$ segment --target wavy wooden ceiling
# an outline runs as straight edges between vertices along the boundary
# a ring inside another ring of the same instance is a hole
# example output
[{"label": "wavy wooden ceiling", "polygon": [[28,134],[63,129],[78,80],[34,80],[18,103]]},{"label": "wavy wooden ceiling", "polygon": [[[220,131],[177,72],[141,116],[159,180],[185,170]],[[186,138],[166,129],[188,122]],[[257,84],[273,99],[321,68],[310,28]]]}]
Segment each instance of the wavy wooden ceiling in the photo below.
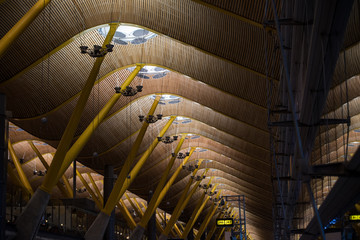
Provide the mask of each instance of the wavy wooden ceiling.
[{"label": "wavy wooden ceiling", "polygon": [[[82,151],[78,159],[85,165],[100,172],[105,164],[114,164],[119,170],[133,142],[141,125],[137,118],[140,113],[146,113],[152,103],[150,95],[161,92],[181,96],[181,103],[161,105],[156,109],[166,116],[178,115],[190,118],[192,123],[174,125],[168,130],[169,135],[191,133],[201,137],[185,140],[183,151],[189,146],[199,147],[208,151],[194,153],[191,159],[209,159],[213,161],[200,165],[201,171],[206,167],[216,169],[209,174],[218,177],[217,181],[227,193],[247,195],[248,229],[259,239],[268,239],[271,234],[271,167],[267,126],[265,62],[264,58],[265,46],[272,50],[276,45],[276,33],[265,34],[263,28],[258,26],[263,22],[265,0],[230,1],[206,0],[200,4],[196,1],[156,0],[152,1],[128,0],[99,1],[87,0],[53,1],[46,9],[30,26],[0,59],[0,92],[5,92],[8,99],[8,109],[12,111],[14,123],[31,134],[20,131],[11,131],[11,138],[19,158],[25,152],[25,172],[31,177],[36,157],[24,139],[41,139],[51,145],[38,145],[40,151],[51,162],[50,153],[54,151],[74,107],[78,96],[92,66],[94,60],[86,55],[80,55],[79,44],[91,45],[101,43],[104,39],[96,29],[99,25],[115,22],[136,24],[157,32],[158,36],[141,45],[115,45],[114,52],[107,55],[99,73],[98,80],[91,94],[76,135],[81,133],[114,92],[113,88],[117,78],[122,82],[131,73],[125,68],[139,62],[165,67],[171,70],[164,78],[143,80],[137,77],[133,82],[133,87],[143,81],[144,91],[134,97],[128,98],[122,97]],[[349,78],[349,95],[353,125],[352,130],[356,129],[359,121],[358,77],[350,78],[359,74],[358,54],[360,35],[357,30],[359,26],[358,12],[353,10],[347,30],[344,45],[347,68],[345,75],[343,61],[338,61],[334,76],[334,82],[324,113],[340,117],[345,98],[340,96],[344,90],[343,81]],[[129,190],[146,199],[148,191],[156,185],[158,176],[165,167],[172,148],[160,143]],[[0,14],[2,21],[0,28],[0,36],[4,35],[35,2],[15,0],[0,3]],[[171,202],[170,206],[162,204],[163,209],[171,211],[179,197],[179,193],[188,180],[188,173],[182,172],[165,198]],[[269,51],[271,64],[270,77],[274,79],[275,92],[280,72],[280,51]],[[163,120],[150,126],[138,153],[143,152],[156,136],[166,120]],[[333,151],[338,151],[340,144],[333,143],[343,135],[342,128],[330,130],[330,140]],[[219,12],[205,4],[215,6],[247,19],[248,21]],[[194,204],[189,204],[182,220],[191,214]],[[35,186],[40,185],[41,178],[36,178],[31,182]],[[195,203],[200,196],[200,191],[193,196],[191,202]],[[72,174],[70,168],[65,175],[69,178]],[[47,123],[40,123],[43,117],[47,118]],[[317,149],[313,154],[318,159],[319,154]],[[100,178],[93,174],[99,186]],[[271,104],[277,100],[274,93]],[[98,153],[99,157],[93,157],[94,152]],[[91,170],[83,167],[84,172]]]}]

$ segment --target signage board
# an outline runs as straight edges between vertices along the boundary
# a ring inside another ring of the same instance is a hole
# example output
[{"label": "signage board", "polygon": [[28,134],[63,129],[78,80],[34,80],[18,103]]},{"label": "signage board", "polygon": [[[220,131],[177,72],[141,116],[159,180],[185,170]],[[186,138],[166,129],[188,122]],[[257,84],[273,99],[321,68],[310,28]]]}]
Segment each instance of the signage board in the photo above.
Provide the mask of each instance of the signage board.
[{"label": "signage board", "polygon": [[350,221],[360,221],[360,215],[350,215],[349,218]]},{"label": "signage board", "polygon": [[233,218],[220,218],[216,219],[216,226],[219,227],[232,227],[234,226],[234,222]]}]

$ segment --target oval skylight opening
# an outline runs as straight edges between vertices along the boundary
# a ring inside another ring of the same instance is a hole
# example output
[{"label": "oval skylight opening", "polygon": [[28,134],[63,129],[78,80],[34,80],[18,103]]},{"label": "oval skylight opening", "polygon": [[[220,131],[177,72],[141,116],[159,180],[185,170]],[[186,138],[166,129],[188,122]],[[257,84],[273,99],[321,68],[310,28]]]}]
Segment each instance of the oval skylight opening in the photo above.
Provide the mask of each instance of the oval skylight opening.
[{"label": "oval skylight opening", "polygon": [[[144,29],[138,27],[125,25],[120,25],[117,29],[115,33],[112,41],[116,44],[124,45],[131,44],[135,44],[135,45],[144,43],[148,40],[158,35],[154,33]],[[99,34],[105,37],[109,31],[110,27],[106,26],[98,29]]]}]

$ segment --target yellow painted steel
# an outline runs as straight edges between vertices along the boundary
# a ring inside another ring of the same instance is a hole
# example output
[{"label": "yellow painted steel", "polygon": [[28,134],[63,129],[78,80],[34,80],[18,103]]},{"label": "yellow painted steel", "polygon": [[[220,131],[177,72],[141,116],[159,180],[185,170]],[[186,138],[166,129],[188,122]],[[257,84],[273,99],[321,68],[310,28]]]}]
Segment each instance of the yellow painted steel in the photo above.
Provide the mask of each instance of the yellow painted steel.
[{"label": "yellow painted steel", "polygon": [[[201,181],[197,181],[196,183],[190,192],[188,192],[193,181],[193,178],[190,177],[189,181],[187,185],[183,191],[178,203],[177,204],[172,214],[168,224],[162,234],[168,236],[169,233],[172,228],[172,227],[177,221],[180,216],[182,211],[188,203],[190,200],[192,196],[196,191]],[[203,176],[205,176],[209,169],[206,169],[202,175]],[[193,173],[192,177],[196,175],[198,169],[196,169]],[[200,162],[199,165],[201,164]]]},{"label": "yellow painted steel", "polygon": [[[57,150],[55,154],[49,170],[45,176],[44,180],[40,188],[44,191],[50,194],[53,188],[56,184],[63,173],[59,174],[59,170],[61,169],[66,155],[72,142],[73,138],[78,126],[81,117],[91,91],[100,69],[100,67],[105,57],[100,57],[96,59],[96,60],[85,84],[83,88],[74,110],[69,121],[62,137],[58,145]],[[103,47],[111,42],[117,28],[118,24],[110,24],[110,29],[107,35],[103,44]]]},{"label": "yellow painted steel", "polygon": [[182,234],[176,223],[174,224],[174,228],[178,236],[181,236]]},{"label": "yellow painted steel", "polygon": [[120,199],[120,201],[117,205],[121,213],[124,217],[127,222],[129,227],[132,229],[134,229],[136,227],[136,223],[131,215],[122,199]]},{"label": "yellow painted steel", "polygon": [[[38,157],[45,168],[47,171],[49,168],[49,166],[43,156],[39,151],[31,140],[28,141],[28,142],[31,147]],[[57,186],[64,196],[68,198],[72,198],[73,196],[72,191],[68,191],[60,182],[57,182]]]},{"label": "yellow painted steel", "polygon": [[[186,238],[196,221],[206,204],[209,199],[209,195],[205,197],[205,191],[201,197],[200,197],[199,201],[196,206],[187,224],[186,225],[185,229],[181,238]],[[219,184],[215,184],[211,191],[212,192],[214,192],[218,185]],[[210,185],[210,180],[209,183]],[[212,181],[212,178],[211,179]]]},{"label": "yellow painted steel", "polygon": [[[210,230],[207,235],[205,240],[211,240],[211,238],[215,232],[217,228],[216,224],[216,220],[215,221],[211,227]],[[225,215],[223,213],[219,212],[218,217],[217,215],[216,219],[219,218],[221,218]]]},{"label": "yellow painted steel", "polygon": [[91,183],[96,193],[98,198],[100,200],[102,207],[103,205],[103,197],[93,178],[91,175],[92,174],[88,172],[87,175],[90,180]]},{"label": "yellow painted steel", "polygon": [[96,195],[90,187],[87,182],[83,177],[81,173],[76,169],[76,174],[85,187],[87,191],[91,196],[95,203],[98,207],[100,210],[102,207],[101,203],[100,201]]},{"label": "yellow painted steel", "polygon": [[[149,125],[150,124],[145,121],[144,121],[142,126],[132,147],[129,154],[128,155],[120,172],[117,179],[112,192],[109,197],[108,201],[111,201],[112,206],[116,198],[120,199],[121,197],[116,196],[116,192],[120,191],[123,184],[126,180],[128,176],[130,169],[131,166],[141,144],[146,132]],[[161,98],[160,94],[155,99],[149,111],[147,116],[152,115],[154,115],[154,113],[156,109]],[[151,150],[150,154],[153,151]],[[146,161],[148,155],[145,160]],[[141,69],[140,67],[139,72]],[[107,211],[110,209],[105,210]],[[106,205],[105,208],[106,209]]]},{"label": "yellow painted steel", "polygon": [[[144,213],[139,203],[135,197],[134,200],[134,201],[136,205],[140,212],[140,213],[142,217]],[[141,202],[145,209],[146,209],[146,206],[142,203],[144,202]]]},{"label": "yellow painted steel", "polygon": [[[71,147],[67,153],[65,159],[59,172],[59,175],[64,173],[73,160],[75,159],[86,144],[94,132],[101,123],[112,108],[117,102],[120,97],[121,97],[121,93],[115,93],[109,101],[105,105],[100,111],[99,113],[88,126],[81,135]],[[121,90],[124,90],[133,80],[144,65],[138,63],[136,67],[133,71],[124,82],[121,86]]]},{"label": "yellow painted steel", "polygon": [[134,212],[135,210],[137,214],[140,218],[143,214],[142,211],[139,210],[139,207],[138,209],[132,200],[128,195],[126,192],[125,194],[124,194],[126,198],[134,210]]},{"label": "yellow painted steel", "polygon": [[25,192],[30,195],[32,194],[28,191],[28,190],[21,182],[19,178],[14,172],[14,170],[10,163],[8,163],[7,168],[7,173],[11,179],[13,183],[19,187],[21,187],[24,191]]},{"label": "yellow painted steel", "polygon": [[225,228],[222,228],[217,238],[216,239],[216,240],[220,240],[222,235],[223,235],[223,234],[225,230]]},{"label": "yellow painted steel", "polygon": [[32,196],[34,192],[23,170],[18,158],[10,141],[9,139],[8,143],[8,147],[11,158],[12,159],[16,169],[18,173],[19,179],[22,184]]},{"label": "yellow painted steel", "polygon": [[10,46],[26,29],[36,18],[45,7],[49,4],[50,0],[38,0],[35,4],[18,22],[1,38],[0,43],[0,58]]},{"label": "yellow painted steel", "polygon": [[[158,201],[161,197],[161,199],[165,196],[166,192],[162,191],[164,190],[164,186],[166,182],[171,169],[175,161],[183,143],[185,139],[186,135],[184,134],[181,138],[174,152],[174,154],[170,159],[168,164],[167,167],[163,173],[161,178],[154,192],[146,210],[139,224],[141,226],[145,228],[148,222],[158,206],[161,201],[162,200]],[[188,160],[190,156],[184,159]]]},{"label": "yellow painted steel", "polygon": [[[156,217],[155,215],[156,227],[158,232],[162,232],[163,230],[163,228],[161,224],[157,218]],[[143,203],[145,202],[141,202],[142,206],[143,204],[144,209],[147,209],[147,206]],[[158,212],[157,209],[156,212]]]},{"label": "yellow painted steel", "polygon": [[[105,206],[101,211],[110,216],[110,215],[116,204],[128,188],[135,178],[140,170],[159,142],[157,138],[155,138],[151,145],[148,148],[143,154],[142,156],[131,171],[125,178],[124,180],[120,179],[120,177],[118,177],[113,189]],[[172,116],[164,127],[160,132],[158,136],[163,137],[166,132],[173,122],[175,120],[176,116]]]},{"label": "yellow painted steel", "polygon": [[218,207],[218,204],[214,205],[213,203],[210,210],[211,211],[209,211],[201,225],[197,234],[195,238],[195,240],[199,240],[201,236],[205,230],[210,221],[215,213]]}]

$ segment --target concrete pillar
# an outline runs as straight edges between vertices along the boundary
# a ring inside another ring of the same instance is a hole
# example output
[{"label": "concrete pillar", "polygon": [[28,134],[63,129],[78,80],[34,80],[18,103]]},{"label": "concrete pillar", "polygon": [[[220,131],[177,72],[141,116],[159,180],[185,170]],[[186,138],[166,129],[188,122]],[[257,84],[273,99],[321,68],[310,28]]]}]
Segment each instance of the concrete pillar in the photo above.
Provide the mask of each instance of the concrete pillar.
[{"label": "concrete pillar", "polygon": [[[114,179],[115,181],[114,174],[114,170],[113,166],[109,165],[106,165],[104,171],[104,182],[103,180],[104,188],[104,207],[110,195],[114,185]],[[115,210],[113,210],[106,230],[104,236],[104,240],[114,240],[115,222]]]},{"label": "concrete pillar", "polygon": [[[148,240],[156,240],[156,219],[155,212],[151,217],[149,221],[147,226],[148,234]],[[148,204],[149,204],[153,194],[153,191],[149,191]]]},{"label": "concrete pillar", "polygon": [[8,152],[7,147],[8,138],[7,123],[5,114],[6,106],[6,99],[4,94],[0,94],[0,202],[1,206],[0,219],[0,239],[5,239],[6,212],[6,192],[7,170],[8,158],[7,155]]}]

